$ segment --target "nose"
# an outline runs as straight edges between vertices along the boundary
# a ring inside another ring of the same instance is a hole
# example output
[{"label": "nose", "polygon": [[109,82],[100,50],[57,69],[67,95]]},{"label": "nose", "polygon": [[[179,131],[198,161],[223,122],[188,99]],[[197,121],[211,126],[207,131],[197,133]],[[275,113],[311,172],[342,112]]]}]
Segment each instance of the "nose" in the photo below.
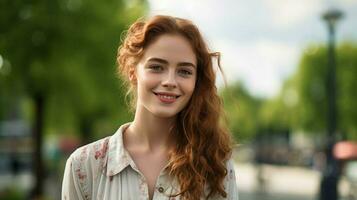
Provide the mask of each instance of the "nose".
[{"label": "nose", "polygon": [[176,88],[177,86],[177,84],[175,74],[175,70],[169,70],[168,73],[166,73],[164,78],[162,82],[163,87],[170,88]]}]

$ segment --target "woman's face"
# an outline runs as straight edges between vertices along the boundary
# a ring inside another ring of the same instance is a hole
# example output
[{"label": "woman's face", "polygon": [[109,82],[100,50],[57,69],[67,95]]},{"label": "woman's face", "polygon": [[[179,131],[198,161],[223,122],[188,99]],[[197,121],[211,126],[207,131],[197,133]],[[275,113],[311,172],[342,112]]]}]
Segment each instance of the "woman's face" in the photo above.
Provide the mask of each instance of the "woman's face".
[{"label": "woman's face", "polygon": [[137,97],[137,110],[148,111],[155,116],[165,118],[174,117],[186,106],[194,91],[197,73],[197,63],[195,54],[189,42],[183,37],[179,35],[165,34],[160,36],[146,48],[144,53],[137,66],[136,70],[131,77],[131,79],[136,79]]}]

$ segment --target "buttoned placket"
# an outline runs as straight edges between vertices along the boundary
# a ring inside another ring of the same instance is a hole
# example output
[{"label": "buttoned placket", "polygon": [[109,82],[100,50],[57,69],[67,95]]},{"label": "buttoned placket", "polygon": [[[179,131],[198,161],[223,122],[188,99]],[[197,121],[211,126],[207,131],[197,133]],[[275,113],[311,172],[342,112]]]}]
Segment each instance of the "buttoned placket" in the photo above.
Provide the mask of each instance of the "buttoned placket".
[{"label": "buttoned placket", "polygon": [[164,175],[165,174],[161,173],[160,174],[156,182],[155,188],[153,196],[153,199],[161,199],[159,200],[163,199],[167,199],[164,197],[168,197],[165,194],[165,193],[167,189],[167,185],[166,184],[168,183],[163,183],[162,179]]},{"label": "buttoned placket", "polygon": [[[167,197],[165,194],[166,191],[168,187],[163,183],[162,178],[166,175],[162,172],[160,172],[160,175],[159,175],[155,185],[154,193],[153,194],[153,200],[157,200],[166,199],[162,197]],[[137,168],[133,167],[134,170],[138,173],[139,179],[139,183],[140,199],[145,200],[149,200],[149,197],[148,186],[144,176]]]},{"label": "buttoned placket", "polygon": [[[139,199],[142,200],[149,200],[148,184],[147,183],[145,177],[139,170],[131,157],[129,153],[126,149],[123,149],[122,155],[121,158],[121,162],[119,162],[122,166],[118,169],[123,169],[124,167],[128,165],[136,172],[137,172],[138,177],[139,189]],[[167,200],[169,195],[172,191],[170,193],[168,190],[170,187],[170,183],[167,182],[168,179],[166,169],[168,165],[166,165],[160,172],[160,173],[156,181],[153,197],[153,200]],[[116,153],[116,152],[112,150],[115,149],[116,145],[120,145],[123,146],[122,135],[121,135],[117,138],[112,138],[114,139],[118,139],[118,141],[114,140],[113,141],[113,146],[110,147],[114,148],[109,150],[110,153]],[[112,176],[116,174],[118,170],[117,166],[113,167],[113,163],[111,163],[111,169],[107,175]],[[114,156],[112,156],[108,159],[112,161],[114,160],[112,160]],[[119,130],[122,131],[124,130]],[[172,199],[171,197],[170,200]]]},{"label": "buttoned placket", "polygon": [[[166,199],[165,197],[169,197],[168,196],[165,192],[167,191],[168,187],[164,181],[165,180],[163,180],[166,174],[165,171],[164,173],[166,167],[163,169],[162,169],[156,181],[155,187],[153,195],[153,200],[157,200]],[[139,170],[136,166],[134,162],[131,159],[130,165],[134,171],[136,171],[139,177],[139,183],[140,199],[143,200],[149,200],[149,198],[148,185],[144,176]]]},{"label": "buttoned placket", "polygon": [[134,171],[138,174],[139,182],[139,186],[140,200],[149,200],[148,184],[147,186],[147,184],[144,176],[139,170],[135,164],[129,153],[126,150],[124,155],[129,159],[129,164]]}]

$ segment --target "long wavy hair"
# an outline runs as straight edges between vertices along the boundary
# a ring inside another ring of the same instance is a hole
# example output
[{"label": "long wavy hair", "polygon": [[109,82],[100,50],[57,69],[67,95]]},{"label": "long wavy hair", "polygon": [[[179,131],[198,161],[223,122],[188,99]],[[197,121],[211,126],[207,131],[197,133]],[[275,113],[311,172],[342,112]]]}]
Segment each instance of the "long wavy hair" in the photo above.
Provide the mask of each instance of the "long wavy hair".
[{"label": "long wavy hair", "polygon": [[[215,85],[216,75],[213,63],[213,58],[216,58],[219,70],[222,72],[220,64],[220,54],[217,52],[210,52],[198,28],[190,21],[185,19],[168,16],[157,15],[147,20],[139,20],[132,25],[126,33],[123,43],[119,48],[117,57],[118,67],[118,71],[129,88],[129,93],[133,96],[131,105],[135,105],[136,99],[134,90],[135,86],[131,84],[128,77],[131,70],[136,67],[144,52],[147,46],[160,36],[164,34],[178,34],[188,40],[192,46],[197,60],[197,75],[195,89],[190,100],[184,109],[178,113],[174,127],[172,127],[171,132],[174,136],[177,144],[173,151],[170,152],[169,169],[170,176],[174,176],[177,180],[180,186],[180,191],[172,196],[181,195],[181,199],[190,200],[198,200],[202,197],[208,198],[218,196],[227,197],[223,181],[227,174],[226,166],[226,162],[231,156],[233,143],[227,128],[222,106],[222,102],[219,96]],[[205,193],[206,186],[208,186],[208,194]]]}]

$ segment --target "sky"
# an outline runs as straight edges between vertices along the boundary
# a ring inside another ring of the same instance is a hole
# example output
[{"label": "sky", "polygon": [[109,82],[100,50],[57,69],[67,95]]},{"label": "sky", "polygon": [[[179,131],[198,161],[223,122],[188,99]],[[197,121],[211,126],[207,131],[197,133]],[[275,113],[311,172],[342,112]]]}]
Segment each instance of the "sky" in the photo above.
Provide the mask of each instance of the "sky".
[{"label": "sky", "polygon": [[[328,8],[336,8],[344,12],[344,17],[337,25],[337,32],[336,41],[351,40],[357,41],[357,0],[275,0],[168,0],[149,0],[150,15],[163,14],[185,18],[193,21],[200,29],[209,45],[211,50],[221,52],[222,56],[221,64],[229,84],[239,81],[255,96],[265,98],[270,98],[278,95],[284,81],[293,75],[297,68],[302,54],[303,54],[307,46],[326,43],[328,34],[326,24],[320,17]],[[220,87],[224,84],[220,75],[216,83]]]}]

